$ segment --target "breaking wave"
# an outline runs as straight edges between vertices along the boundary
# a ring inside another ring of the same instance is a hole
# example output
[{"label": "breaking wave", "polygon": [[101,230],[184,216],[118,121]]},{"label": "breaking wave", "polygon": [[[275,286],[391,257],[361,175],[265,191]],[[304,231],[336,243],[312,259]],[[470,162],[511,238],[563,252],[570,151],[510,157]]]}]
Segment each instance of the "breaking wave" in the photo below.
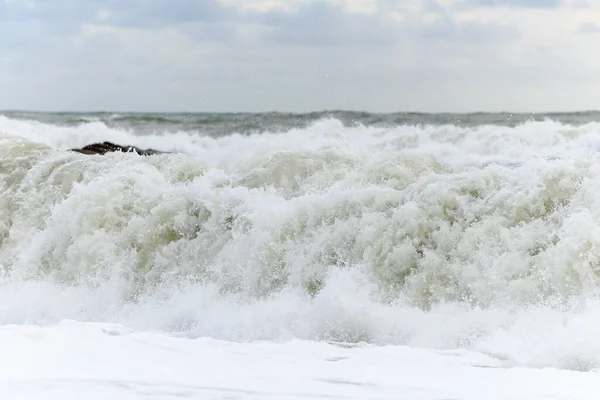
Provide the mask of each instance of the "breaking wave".
[{"label": "breaking wave", "polygon": [[[600,200],[599,124],[589,123],[577,127],[550,121],[531,122],[512,127],[485,125],[474,127],[443,126],[349,127],[334,118],[321,119],[307,127],[260,134],[213,137],[197,132],[139,135],[94,121],[69,127],[0,117],[0,263],[3,273],[0,289],[0,323],[52,323],[65,319],[119,322],[137,329],[160,329],[187,336],[209,336],[233,340],[285,340],[290,338],[379,343],[397,343],[439,348],[469,347],[529,365],[554,365],[585,369],[600,361],[597,314],[600,272]],[[105,140],[180,153],[146,157],[128,154],[85,156],[66,149]]]}]

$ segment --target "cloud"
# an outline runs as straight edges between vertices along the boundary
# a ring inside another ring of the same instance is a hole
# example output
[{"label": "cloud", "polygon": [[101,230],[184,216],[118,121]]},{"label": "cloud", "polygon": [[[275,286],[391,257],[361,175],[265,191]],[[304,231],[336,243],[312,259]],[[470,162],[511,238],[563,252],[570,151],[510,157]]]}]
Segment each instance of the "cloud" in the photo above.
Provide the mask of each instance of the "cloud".
[{"label": "cloud", "polygon": [[136,3],[113,0],[63,0],[59,2],[0,0],[0,108],[143,110],[195,110],[204,111],[279,110],[303,111],[330,108],[346,108],[379,111],[408,110],[435,111],[472,110],[593,108],[597,85],[594,77],[600,65],[600,56],[588,49],[597,47],[595,35],[576,35],[598,28],[590,22],[600,20],[600,4],[586,3],[585,9],[580,1],[404,0],[177,0],[142,0]]},{"label": "cloud", "polygon": [[496,7],[500,7],[504,6],[507,7],[530,8],[550,8],[550,9],[558,7],[562,4],[560,0],[470,0],[467,4],[471,6]]},{"label": "cloud", "polygon": [[600,24],[595,23],[591,22],[586,22],[581,25],[577,31],[579,33],[600,33]]},{"label": "cloud", "polygon": [[298,45],[316,47],[329,47],[348,46],[357,47],[390,45],[398,40],[397,35],[400,31],[397,26],[392,26],[389,20],[367,13],[345,13],[342,5],[325,2],[313,2],[300,7],[296,12],[276,11],[252,16],[254,20],[263,27],[263,37],[267,43],[282,45]]},{"label": "cloud", "polygon": [[49,25],[78,26],[81,22],[90,21],[99,15],[104,15],[104,19],[116,25],[142,27],[162,27],[175,23],[206,21],[214,21],[226,19],[230,14],[228,9],[215,0],[179,0],[175,3],[163,0],[142,0],[134,2],[126,2],[118,0],[104,0],[100,1],[86,0],[62,0],[58,2],[36,1],[31,0],[25,1],[14,0],[9,2],[0,3],[0,11],[5,18],[40,20]]},{"label": "cloud", "polygon": [[231,18],[233,14],[231,11],[214,0],[178,0],[175,2],[170,2],[163,0],[147,0],[132,2],[126,2],[113,0],[108,8],[111,12],[111,21],[118,25],[140,27],[163,27],[172,24],[198,22],[222,21]]}]

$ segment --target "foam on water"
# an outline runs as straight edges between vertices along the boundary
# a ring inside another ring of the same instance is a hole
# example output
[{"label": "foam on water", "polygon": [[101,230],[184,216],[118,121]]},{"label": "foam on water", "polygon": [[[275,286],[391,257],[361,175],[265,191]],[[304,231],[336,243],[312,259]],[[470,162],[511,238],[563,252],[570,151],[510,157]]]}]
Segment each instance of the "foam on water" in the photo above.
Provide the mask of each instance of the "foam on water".
[{"label": "foam on water", "polygon": [[193,340],[184,340],[153,333],[131,332],[118,326],[64,322],[51,328],[29,327],[0,327],[0,350],[4,356],[0,368],[0,392],[5,398],[58,400],[82,398],[91,399],[116,398],[126,400],[155,398],[166,399],[266,399],[406,399],[429,400],[433,399],[494,400],[517,399],[596,399],[600,384],[596,374],[546,369],[505,368],[505,363],[492,357],[465,350],[433,351],[402,346],[343,346],[294,340],[284,345],[270,342],[234,343],[205,338]]},{"label": "foam on water", "polygon": [[[550,121],[528,123],[515,127],[404,126],[395,128],[345,127],[335,119],[324,119],[305,129],[250,135],[239,134],[215,138],[196,132],[140,136],[93,122],[69,128],[0,117],[0,263],[4,272],[0,289],[0,324],[52,324],[65,319],[92,322],[115,322],[137,330],[160,330],[191,337],[207,336],[229,340],[288,340],[293,338],[406,345],[442,349],[468,348],[520,366],[544,366],[588,370],[600,364],[599,282],[600,250],[600,164],[595,153],[600,147],[599,124],[573,127]],[[65,150],[103,140],[184,153],[142,157],[132,154],[86,156]]]}]

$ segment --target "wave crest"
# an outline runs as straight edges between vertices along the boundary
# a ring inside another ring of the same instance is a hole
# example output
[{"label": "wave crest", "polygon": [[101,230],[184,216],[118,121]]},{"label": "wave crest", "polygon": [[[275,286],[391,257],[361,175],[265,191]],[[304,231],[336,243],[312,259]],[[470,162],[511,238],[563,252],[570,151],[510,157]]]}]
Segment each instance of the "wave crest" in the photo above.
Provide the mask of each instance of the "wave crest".
[{"label": "wave crest", "polygon": [[[0,264],[4,272],[0,287],[0,308],[0,322],[48,323],[65,318],[120,322],[143,329],[161,329],[237,340],[302,338],[411,344],[443,348],[468,347],[518,358],[528,365],[572,365],[581,347],[545,358],[506,342],[504,335],[520,335],[529,320],[540,321],[539,331],[549,327],[567,336],[583,326],[594,327],[600,260],[597,223],[600,212],[597,194],[600,189],[597,128],[592,124],[574,128],[551,122],[536,122],[513,128],[417,127],[378,128],[359,126],[350,129],[335,119],[322,120],[307,128],[256,135],[237,135],[215,138],[190,132],[142,137],[102,125],[84,125],[68,129],[0,119],[0,129],[20,136],[0,136]],[[141,157],[133,154],[83,155],[64,150],[99,138],[164,150],[181,147],[186,153]],[[548,314],[568,321],[562,328],[555,326]],[[540,353],[550,348],[547,342],[536,347]],[[556,335],[551,346],[562,341]]]}]

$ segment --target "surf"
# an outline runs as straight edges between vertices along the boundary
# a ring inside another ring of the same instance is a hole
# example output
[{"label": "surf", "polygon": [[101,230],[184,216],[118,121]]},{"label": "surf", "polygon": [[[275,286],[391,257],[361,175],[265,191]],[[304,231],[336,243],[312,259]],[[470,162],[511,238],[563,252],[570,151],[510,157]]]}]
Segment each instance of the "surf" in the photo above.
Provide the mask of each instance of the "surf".
[{"label": "surf", "polygon": [[[142,134],[123,128],[112,128],[98,121],[66,126],[0,117],[0,264],[2,268],[0,303],[1,324],[54,324],[67,319],[85,322],[118,323],[136,330],[156,330],[189,337],[205,336],[233,341],[299,339],[454,349],[467,348],[517,360],[517,364],[536,366],[593,365],[597,357],[576,363],[578,353],[599,343],[582,332],[593,328],[598,304],[597,194],[599,187],[596,123],[573,126],[553,121],[529,122],[515,127],[491,125],[464,127],[453,125],[349,126],[334,118],[319,119],[306,127],[264,133],[211,136],[200,131]],[[175,152],[144,157],[120,152],[96,156],[75,153],[68,149],[104,140]],[[526,349],[515,346],[515,338],[545,336],[550,328],[554,336]],[[579,339],[571,348],[561,347],[567,337]]]}]

